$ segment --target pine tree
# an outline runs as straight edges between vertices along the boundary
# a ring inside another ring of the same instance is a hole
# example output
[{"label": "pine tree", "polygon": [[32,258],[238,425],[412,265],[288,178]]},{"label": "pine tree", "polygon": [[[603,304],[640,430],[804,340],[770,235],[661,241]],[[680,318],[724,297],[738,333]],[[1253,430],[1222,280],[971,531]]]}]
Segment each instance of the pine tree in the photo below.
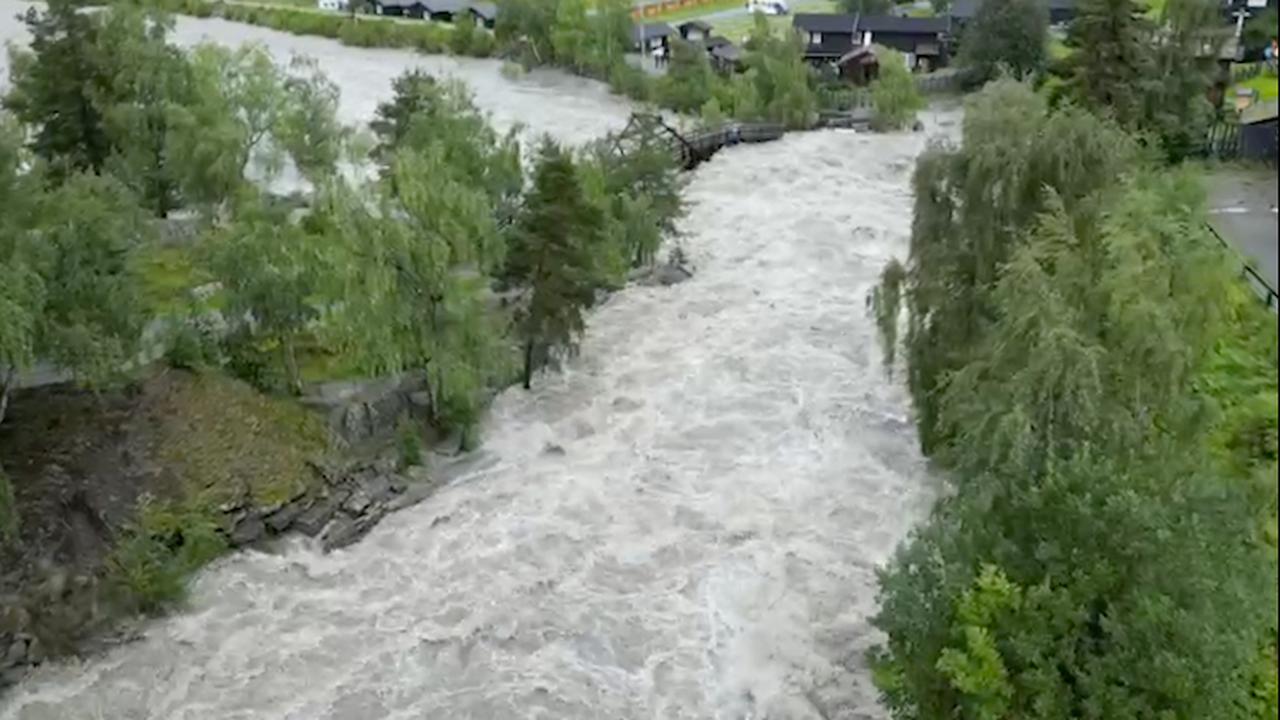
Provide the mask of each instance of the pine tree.
[{"label": "pine tree", "polygon": [[549,138],[545,138],[539,148],[532,186],[519,219],[510,259],[512,274],[528,283],[532,295],[519,325],[524,347],[523,387],[530,388],[535,357],[558,348],[572,348],[584,329],[583,311],[593,301],[596,273],[593,249],[601,241],[604,222],[600,209],[588,202],[574,162],[569,153]]},{"label": "pine tree", "polygon": [[1075,98],[1085,106],[1108,112],[1123,126],[1133,128],[1139,125],[1146,85],[1154,79],[1149,47],[1153,36],[1151,23],[1146,19],[1144,7],[1134,0],[1083,0],[1078,4],[1077,15],[1069,29],[1067,45],[1075,50],[1067,64],[1070,87]]},{"label": "pine tree", "polygon": [[1034,77],[1044,70],[1048,60],[1047,46],[1049,17],[1046,4],[1037,0],[984,0],[971,24],[965,30],[959,63],[973,73],[972,81],[978,84],[994,79],[1003,68],[1015,78]]}]

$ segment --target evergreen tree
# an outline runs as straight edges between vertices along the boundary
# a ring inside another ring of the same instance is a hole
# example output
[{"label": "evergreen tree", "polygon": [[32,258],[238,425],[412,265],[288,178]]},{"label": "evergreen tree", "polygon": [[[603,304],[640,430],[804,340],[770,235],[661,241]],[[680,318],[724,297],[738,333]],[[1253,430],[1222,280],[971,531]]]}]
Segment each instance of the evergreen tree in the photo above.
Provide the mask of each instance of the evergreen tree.
[{"label": "evergreen tree", "polygon": [[959,63],[972,73],[971,82],[982,84],[995,78],[1002,69],[1016,79],[1035,77],[1045,69],[1048,59],[1048,12],[1046,4],[1037,0],[984,0],[970,25],[965,29]]},{"label": "evergreen tree", "polygon": [[4,99],[4,106],[33,131],[32,150],[48,162],[57,176],[65,176],[77,170],[101,170],[111,150],[98,97],[103,84],[101,68],[95,50],[101,24],[96,14],[78,12],[79,5],[73,0],[52,0],[43,13],[29,7],[23,18],[31,35],[30,50],[10,49],[12,66],[10,72],[12,87]]},{"label": "evergreen tree", "polygon": [[558,348],[572,348],[584,329],[583,312],[593,301],[597,272],[593,249],[601,242],[604,221],[599,209],[588,201],[572,156],[547,137],[538,149],[532,184],[520,216],[509,262],[514,276],[528,283],[532,295],[520,323],[520,333],[524,347],[523,387],[530,388],[535,357]]},{"label": "evergreen tree", "polygon": [[1153,82],[1154,69],[1152,65],[1149,46],[1153,38],[1153,27],[1145,15],[1145,8],[1134,0],[1082,0],[1077,7],[1077,14],[1068,31],[1067,46],[1075,50],[1065,65],[1073,97],[1086,106],[1110,113],[1121,125],[1132,128],[1139,126],[1147,84]]},{"label": "evergreen tree", "polygon": [[695,113],[711,98],[716,79],[705,49],[699,45],[676,39],[671,43],[671,56],[666,75],[659,80],[658,95],[663,105],[678,112]]}]

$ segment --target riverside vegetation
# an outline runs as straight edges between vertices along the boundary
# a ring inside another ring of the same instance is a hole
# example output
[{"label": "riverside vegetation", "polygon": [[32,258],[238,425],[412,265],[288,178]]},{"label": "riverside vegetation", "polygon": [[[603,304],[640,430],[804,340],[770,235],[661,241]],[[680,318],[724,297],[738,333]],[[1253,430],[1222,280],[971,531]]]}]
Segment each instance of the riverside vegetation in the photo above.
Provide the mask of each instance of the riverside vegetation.
[{"label": "riverside vegetation", "polygon": [[[633,268],[650,265],[683,209],[680,177],[667,144],[655,136],[630,137],[625,157],[610,137],[576,149],[544,139],[531,151],[493,128],[462,85],[413,72],[400,77],[370,127],[372,142],[336,121],[337,89],[307,61],[278,68],[261,47],[180,49],[168,41],[169,19],[155,11],[122,4],[94,14],[58,0],[27,13],[31,48],[12,50],[12,80],[0,117],[0,410],[12,407],[0,435],[0,553],[6,568],[2,633],[21,616],[25,629],[45,634],[44,649],[69,650],[88,627],[83,618],[52,622],[63,584],[49,597],[21,596],[50,564],[70,563],[101,580],[93,595],[118,613],[160,610],[181,597],[186,574],[228,547],[218,508],[244,492],[257,505],[278,507],[311,481],[308,461],[325,451],[325,428],[292,398],[307,381],[416,373],[428,395],[426,417],[398,432],[404,462],[414,462],[423,434],[452,435],[469,447],[484,403],[498,389],[520,378],[528,387],[538,366],[574,349],[586,311],[603,293],[623,286]],[[59,508],[84,498],[49,499],[43,462],[73,463],[94,441],[54,442],[58,436],[85,438],[99,428],[120,427],[107,445],[160,474],[119,491],[137,507],[88,513],[111,540],[101,553],[45,544]],[[64,370],[89,394],[15,389],[17,377],[40,361]],[[314,188],[307,200],[275,197],[261,188],[288,163]],[[337,172],[343,160],[377,166],[377,180],[356,184]],[[145,344],[167,348],[159,364],[146,362]]]},{"label": "riverside vegetation", "polygon": [[[882,573],[879,626],[889,639],[874,659],[877,681],[896,718],[1264,718],[1276,716],[1277,333],[1274,317],[1251,295],[1203,224],[1203,199],[1192,170],[1162,166],[1153,152],[1115,123],[1071,106],[1053,109],[1026,85],[1003,79],[970,100],[959,147],[935,146],[919,158],[915,174],[916,201],[909,262],[889,265],[873,298],[890,368],[901,346],[924,449],[947,470],[953,488]],[[906,336],[898,338],[900,307],[906,314]]]},{"label": "riverside vegetation", "polygon": [[[627,0],[602,0],[589,5],[585,0],[511,0],[503,4],[492,33],[464,18],[451,24],[325,12],[281,6],[254,6],[203,0],[148,0],[145,5],[200,17],[215,16],[292,33],[328,37],[353,46],[414,48],[423,52],[507,58],[510,73],[538,66],[555,67],[605,82],[619,95],[699,118],[704,124],[716,125],[727,120],[777,122],[793,130],[814,127],[820,109],[839,110],[851,91],[831,75],[813,70],[803,59],[804,41],[794,33],[772,33],[764,17],[759,14],[744,49],[742,73],[716,70],[701,46],[675,39],[665,74],[658,78],[625,61],[632,44],[632,4]],[[910,126],[921,100],[913,82],[875,103],[876,111],[910,117],[904,124],[898,120],[880,122],[879,126],[890,130]],[[873,94],[881,83],[872,82]]]}]

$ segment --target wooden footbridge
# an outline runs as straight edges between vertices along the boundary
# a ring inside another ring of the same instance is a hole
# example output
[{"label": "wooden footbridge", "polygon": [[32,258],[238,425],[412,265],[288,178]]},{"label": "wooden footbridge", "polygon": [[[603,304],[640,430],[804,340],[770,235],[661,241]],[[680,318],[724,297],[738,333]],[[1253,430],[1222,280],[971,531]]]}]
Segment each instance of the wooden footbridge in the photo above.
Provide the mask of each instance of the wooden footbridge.
[{"label": "wooden footbridge", "polygon": [[728,122],[718,128],[702,129],[686,134],[681,133],[666,123],[659,115],[646,113],[633,113],[626,127],[615,139],[617,150],[626,155],[630,144],[652,138],[660,140],[668,145],[673,156],[681,168],[690,170],[707,160],[724,147],[741,143],[756,143],[776,140],[786,132],[781,124]]}]

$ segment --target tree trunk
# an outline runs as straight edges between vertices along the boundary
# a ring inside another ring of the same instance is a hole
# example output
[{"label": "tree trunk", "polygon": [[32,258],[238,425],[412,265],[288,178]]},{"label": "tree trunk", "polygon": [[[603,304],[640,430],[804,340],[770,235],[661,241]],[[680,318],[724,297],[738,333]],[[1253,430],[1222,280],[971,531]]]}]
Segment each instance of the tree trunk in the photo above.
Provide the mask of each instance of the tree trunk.
[{"label": "tree trunk", "polygon": [[293,342],[292,338],[286,338],[282,340],[282,349],[288,380],[290,392],[295,395],[301,395],[302,389],[302,385]]},{"label": "tree trunk", "polygon": [[527,390],[531,389],[532,364],[534,349],[534,343],[532,339],[526,342],[524,357],[523,387]]},{"label": "tree trunk", "polygon": [[11,389],[16,373],[15,368],[9,367],[4,370],[3,374],[0,374],[0,424],[3,424],[8,406]]}]

